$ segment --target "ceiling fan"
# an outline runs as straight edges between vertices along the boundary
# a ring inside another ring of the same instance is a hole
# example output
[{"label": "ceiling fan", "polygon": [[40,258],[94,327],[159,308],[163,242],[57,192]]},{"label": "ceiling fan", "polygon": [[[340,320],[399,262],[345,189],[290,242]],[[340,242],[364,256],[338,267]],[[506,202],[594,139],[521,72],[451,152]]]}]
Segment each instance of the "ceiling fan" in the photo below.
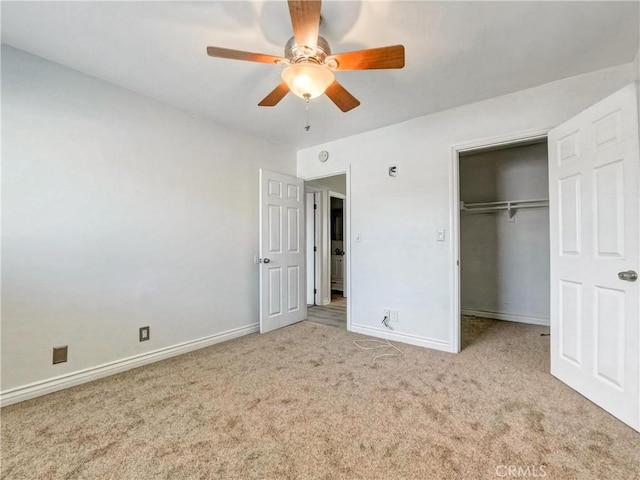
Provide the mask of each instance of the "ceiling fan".
[{"label": "ceiling fan", "polygon": [[321,0],[288,0],[289,9],[294,35],[287,43],[284,49],[284,57],[249,52],[211,46],[207,47],[207,55],[214,57],[249,61],[286,66],[282,72],[282,82],[260,102],[258,106],[276,106],[290,91],[307,101],[325,93],[344,113],[360,105],[360,102],[335,80],[333,72],[349,70],[392,69],[404,67],[404,45],[397,45],[361,50],[337,54],[332,54],[328,42],[319,35]]}]

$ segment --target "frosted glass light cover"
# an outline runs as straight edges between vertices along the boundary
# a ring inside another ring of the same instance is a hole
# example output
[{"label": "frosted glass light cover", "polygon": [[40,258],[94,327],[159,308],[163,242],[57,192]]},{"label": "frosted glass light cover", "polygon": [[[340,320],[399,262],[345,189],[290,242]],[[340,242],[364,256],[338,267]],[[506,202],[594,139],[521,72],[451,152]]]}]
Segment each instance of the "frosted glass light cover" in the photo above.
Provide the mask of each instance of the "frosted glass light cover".
[{"label": "frosted glass light cover", "polygon": [[287,84],[291,92],[302,98],[308,97],[315,98],[323,94],[328,87],[334,80],[334,75],[328,68],[314,63],[305,63],[292,64],[282,71],[282,78]]}]

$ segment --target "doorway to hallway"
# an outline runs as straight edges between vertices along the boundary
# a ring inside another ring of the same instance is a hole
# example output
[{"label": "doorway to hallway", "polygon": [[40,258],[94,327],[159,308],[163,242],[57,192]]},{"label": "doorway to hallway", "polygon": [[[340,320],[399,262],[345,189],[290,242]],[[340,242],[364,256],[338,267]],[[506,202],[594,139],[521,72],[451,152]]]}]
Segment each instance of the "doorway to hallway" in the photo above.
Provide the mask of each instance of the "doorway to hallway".
[{"label": "doorway to hallway", "polygon": [[308,320],[343,328],[347,328],[348,286],[348,273],[347,268],[349,251],[348,240],[347,174],[340,174],[322,178],[305,181],[305,187],[307,203],[306,208],[307,296]]}]

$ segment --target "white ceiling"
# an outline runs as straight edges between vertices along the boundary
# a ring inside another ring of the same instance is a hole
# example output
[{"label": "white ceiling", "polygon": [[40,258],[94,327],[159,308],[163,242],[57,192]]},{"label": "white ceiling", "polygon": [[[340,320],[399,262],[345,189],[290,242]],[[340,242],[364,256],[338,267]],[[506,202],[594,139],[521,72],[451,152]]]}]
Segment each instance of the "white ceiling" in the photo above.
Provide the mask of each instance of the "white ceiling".
[{"label": "white ceiling", "polygon": [[401,70],[338,72],[335,76],[362,104],[345,115],[325,95],[311,102],[311,131],[305,132],[305,102],[289,93],[275,108],[257,107],[257,103],[280,82],[280,66],[207,57],[205,49],[209,45],[280,55],[292,32],[287,5],[283,1],[226,2],[2,2],[2,42],[209,118],[252,135],[298,148],[318,144],[460,105],[520,90],[547,82],[632,61],[639,47],[639,2],[512,2],[324,1],[321,33],[329,42],[334,53],[404,43],[406,50],[406,67]]}]

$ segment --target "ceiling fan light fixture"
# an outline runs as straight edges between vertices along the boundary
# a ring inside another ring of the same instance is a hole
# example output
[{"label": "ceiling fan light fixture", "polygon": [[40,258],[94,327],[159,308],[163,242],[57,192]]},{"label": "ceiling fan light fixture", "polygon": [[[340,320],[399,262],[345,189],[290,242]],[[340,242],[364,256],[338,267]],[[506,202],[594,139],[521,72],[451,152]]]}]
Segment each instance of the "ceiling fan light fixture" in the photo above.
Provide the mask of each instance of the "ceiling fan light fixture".
[{"label": "ceiling fan light fixture", "polygon": [[286,67],[282,72],[282,78],[289,88],[291,92],[300,97],[305,99],[310,98],[315,98],[323,94],[326,90],[334,81],[334,74],[325,66],[310,62],[300,62]]},{"label": "ceiling fan light fixture", "polygon": [[287,0],[294,35],[285,44],[283,57],[212,46],[207,46],[207,54],[212,57],[240,60],[283,66],[282,80],[258,105],[262,107],[274,107],[290,92],[305,100],[307,112],[309,111],[309,100],[324,94],[343,112],[347,112],[359,106],[360,102],[334,78],[334,71],[386,69],[397,69],[405,67],[405,50],[403,45],[394,45],[333,54],[329,44],[319,33],[319,27],[322,22],[321,9],[321,0]]}]

